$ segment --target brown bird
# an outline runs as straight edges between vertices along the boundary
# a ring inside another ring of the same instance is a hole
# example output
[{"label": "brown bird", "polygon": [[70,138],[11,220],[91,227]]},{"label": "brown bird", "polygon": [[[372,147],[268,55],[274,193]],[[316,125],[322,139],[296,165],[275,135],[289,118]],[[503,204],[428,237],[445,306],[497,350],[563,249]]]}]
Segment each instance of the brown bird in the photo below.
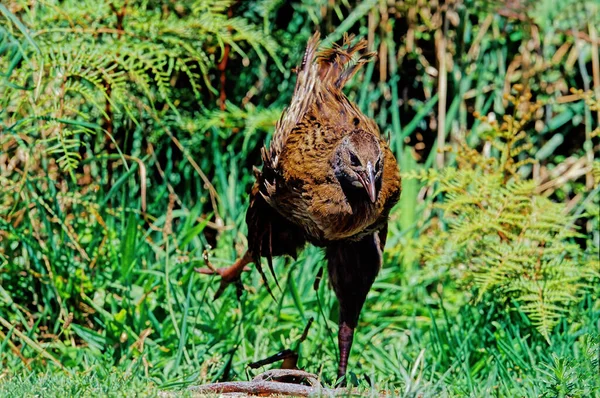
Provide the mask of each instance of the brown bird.
[{"label": "brown bird", "polygon": [[317,52],[319,37],[318,31],[309,41],[298,74],[294,94],[290,105],[279,120],[270,146],[262,148],[263,170],[254,169],[256,181],[251,193],[250,204],[246,217],[248,228],[248,251],[229,268],[200,271],[204,273],[218,272],[222,277],[217,297],[230,282],[238,281],[247,264],[253,261],[265,281],[260,259],[264,256],[274,277],[272,262],[274,256],[288,255],[294,257],[306,242],[325,248],[330,282],[339,301],[340,307],[338,343],[340,352],[338,378],[345,375],[354,333],[363,304],[381,266],[390,210],[399,199],[401,184],[397,162],[374,121],[366,117],[341,91],[346,82],[366,63],[374,57],[375,53],[362,53],[366,46],[365,39],[351,45],[352,37],[344,36],[343,45]]}]

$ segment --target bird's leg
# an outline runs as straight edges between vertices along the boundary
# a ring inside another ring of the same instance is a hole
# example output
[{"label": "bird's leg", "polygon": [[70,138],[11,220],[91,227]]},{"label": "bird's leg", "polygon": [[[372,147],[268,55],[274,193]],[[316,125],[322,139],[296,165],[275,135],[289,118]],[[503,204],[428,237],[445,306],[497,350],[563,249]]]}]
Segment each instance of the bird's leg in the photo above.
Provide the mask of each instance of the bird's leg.
[{"label": "bird's leg", "polygon": [[376,275],[376,270],[365,268],[361,269],[342,269],[343,275],[338,274],[339,279],[332,279],[334,289],[339,301],[340,307],[338,339],[339,355],[338,376],[338,380],[346,375],[349,357],[353,341],[353,335],[358,323],[359,316],[367,295]]},{"label": "bird's leg", "polygon": [[204,260],[208,268],[196,268],[195,270],[200,273],[208,275],[219,274],[221,278],[220,286],[215,295],[215,299],[221,295],[229,284],[238,282],[243,271],[247,271],[251,270],[245,266],[253,261],[252,256],[247,250],[244,255],[238,259],[235,263],[228,267],[216,268],[208,261],[208,253],[204,252]]},{"label": "bird's leg", "polygon": [[341,242],[329,245],[327,252],[329,277],[339,302],[340,307],[338,341],[339,353],[338,380],[346,375],[349,357],[352,345],[354,332],[357,326],[360,313],[367,296],[381,265],[381,251],[377,236],[369,236],[358,242]]},{"label": "bird's leg", "polygon": [[340,322],[338,334],[338,343],[340,359],[339,358],[338,375],[338,379],[342,378],[346,374],[349,356],[353,340],[354,331],[354,327],[350,327],[346,322]]},{"label": "bird's leg", "polygon": [[[340,306],[340,312],[338,336],[339,359],[338,370],[338,381],[346,375],[350,353],[353,341],[354,332],[357,326],[360,312],[371,284],[364,286],[356,286],[357,291],[353,292],[345,291],[343,298],[339,296]],[[345,386],[345,380],[340,382]]]}]

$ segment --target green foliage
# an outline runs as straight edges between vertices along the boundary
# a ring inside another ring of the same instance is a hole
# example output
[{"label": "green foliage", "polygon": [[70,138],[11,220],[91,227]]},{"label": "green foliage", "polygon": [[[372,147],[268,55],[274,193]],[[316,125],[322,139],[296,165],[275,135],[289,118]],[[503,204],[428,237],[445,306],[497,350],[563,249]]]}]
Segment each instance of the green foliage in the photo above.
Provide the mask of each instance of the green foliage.
[{"label": "green foliage", "polygon": [[444,202],[438,206],[442,210],[449,229],[427,238],[423,243],[425,249],[424,260],[435,264],[444,261],[446,265],[463,271],[468,282],[473,282],[477,288],[479,300],[489,291],[501,302],[513,297],[540,333],[548,339],[553,327],[574,302],[579,301],[590,284],[598,282],[599,272],[598,265],[590,255],[587,259],[579,246],[569,241],[577,235],[572,229],[572,220],[565,216],[565,207],[536,194],[536,185],[531,181],[503,183],[501,174],[486,174],[470,171],[445,172],[440,182],[439,192],[444,195]]},{"label": "green foliage", "polygon": [[582,299],[587,291],[600,282],[600,264],[595,252],[587,253],[572,240],[580,235],[574,230],[575,216],[569,215],[565,204],[553,202],[539,192],[539,183],[533,179],[522,179],[518,173],[520,168],[536,161],[526,155],[532,146],[523,130],[541,104],[529,104],[529,96],[506,96],[515,107],[515,116],[505,116],[501,126],[494,120],[482,134],[485,138],[484,150],[496,150],[499,157],[491,157],[470,148],[465,141],[461,143],[456,154],[457,168],[448,167],[439,173],[432,170],[408,173],[404,177],[420,180],[435,186],[440,201],[433,206],[442,211],[443,228],[435,229],[424,235],[420,244],[423,261],[431,264],[453,268],[468,288],[475,286],[479,301],[488,293],[499,302],[512,304],[525,313],[540,333],[549,341],[552,329],[573,304]]},{"label": "green foliage", "polygon": [[[184,101],[197,101],[210,92],[216,93],[210,74],[215,65],[224,55],[225,46],[247,60],[247,47],[253,49],[262,61],[268,54],[279,64],[275,41],[242,17],[227,18],[226,11],[235,2],[231,0],[217,2],[201,0],[180,5],[163,6],[144,2],[126,3],[110,3],[52,2],[31,6],[24,2],[14,4],[23,20],[2,28],[13,46],[13,59],[7,59],[9,84],[2,85],[5,133],[26,132],[29,139],[44,145],[46,154],[55,155],[60,168],[71,171],[79,164],[86,135],[101,132],[114,141],[113,133],[115,122],[127,126],[155,125],[158,118],[175,119],[175,123],[184,123],[182,113],[174,104]],[[28,63],[12,73],[22,57]],[[177,84],[185,81],[186,90],[177,90]],[[22,43],[15,35],[19,28],[23,34]]]},{"label": "green foliage", "polygon": [[0,394],[4,397],[11,398],[40,397],[38,396],[62,398],[90,396],[115,397],[159,397],[158,392],[154,386],[137,379],[128,378],[121,374],[108,372],[100,372],[94,375],[71,375],[47,373],[25,377],[17,377],[8,381],[0,381]]}]

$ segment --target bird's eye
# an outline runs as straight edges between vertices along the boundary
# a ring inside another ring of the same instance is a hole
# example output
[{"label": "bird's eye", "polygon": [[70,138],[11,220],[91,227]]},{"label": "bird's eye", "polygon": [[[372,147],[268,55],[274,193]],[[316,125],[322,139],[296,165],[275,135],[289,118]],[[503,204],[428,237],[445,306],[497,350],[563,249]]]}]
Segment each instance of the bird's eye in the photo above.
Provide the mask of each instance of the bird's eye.
[{"label": "bird's eye", "polygon": [[350,157],[351,165],[354,166],[359,166],[360,164],[360,162],[358,158],[354,153],[350,153]]}]

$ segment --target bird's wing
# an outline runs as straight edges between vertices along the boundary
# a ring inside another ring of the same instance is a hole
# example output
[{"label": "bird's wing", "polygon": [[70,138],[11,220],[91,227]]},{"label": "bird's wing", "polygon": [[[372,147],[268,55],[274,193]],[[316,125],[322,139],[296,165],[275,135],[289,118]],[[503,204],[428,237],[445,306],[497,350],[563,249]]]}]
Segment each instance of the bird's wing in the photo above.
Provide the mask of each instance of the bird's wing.
[{"label": "bird's wing", "polygon": [[270,288],[261,265],[261,257],[265,257],[270,271],[277,284],[277,278],[274,271],[272,259],[275,256],[289,255],[295,258],[298,250],[305,244],[305,239],[304,232],[298,227],[282,216],[266,202],[264,195],[260,193],[260,189],[261,176],[257,175],[258,180],[253,187],[250,197],[250,205],[246,215],[246,221],[248,228],[248,250],[252,256],[254,262],[270,294],[273,295]]}]

